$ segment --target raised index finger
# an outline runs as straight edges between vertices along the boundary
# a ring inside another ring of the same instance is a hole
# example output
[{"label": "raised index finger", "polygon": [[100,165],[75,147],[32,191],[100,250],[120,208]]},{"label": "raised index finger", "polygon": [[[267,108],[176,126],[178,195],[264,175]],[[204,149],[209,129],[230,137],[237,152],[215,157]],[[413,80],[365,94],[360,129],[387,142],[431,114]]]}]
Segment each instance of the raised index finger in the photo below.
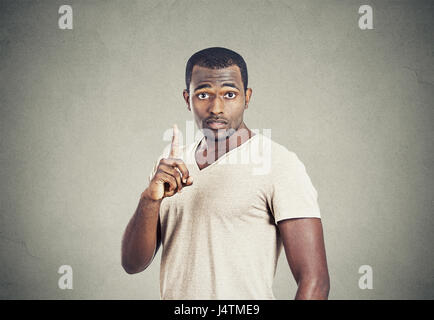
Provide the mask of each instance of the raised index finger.
[{"label": "raised index finger", "polygon": [[176,124],[174,124],[173,127],[173,134],[170,152],[169,157],[172,158],[179,158],[179,135],[178,128]]}]

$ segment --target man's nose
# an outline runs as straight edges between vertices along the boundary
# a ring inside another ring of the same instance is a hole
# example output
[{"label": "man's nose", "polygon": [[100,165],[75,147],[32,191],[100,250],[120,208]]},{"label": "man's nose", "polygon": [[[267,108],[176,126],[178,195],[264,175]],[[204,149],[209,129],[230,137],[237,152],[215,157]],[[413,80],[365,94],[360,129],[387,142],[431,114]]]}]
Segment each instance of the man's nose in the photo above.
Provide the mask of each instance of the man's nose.
[{"label": "man's nose", "polygon": [[212,101],[209,112],[215,114],[223,113],[224,109],[224,102],[222,98],[221,97],[217,97]]}]

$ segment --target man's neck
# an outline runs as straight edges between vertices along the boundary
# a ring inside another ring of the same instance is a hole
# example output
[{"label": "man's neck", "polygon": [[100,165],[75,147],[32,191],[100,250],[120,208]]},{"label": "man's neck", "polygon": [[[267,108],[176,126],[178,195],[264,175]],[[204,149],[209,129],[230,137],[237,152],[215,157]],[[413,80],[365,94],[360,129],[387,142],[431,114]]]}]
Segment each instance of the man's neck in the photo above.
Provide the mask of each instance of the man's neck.
[{"label": "man's neck", "polygon": [[240,127],[237,131],[230,136],[226,138],[221,140],[217,140],[217,141],[206,136],[205,137],[198,149],[198,151],[204,152],[207,154],[214,153],[216,157],[215,158],[216,160],[220,156],[239,146],[248,140],[254,135],[251,130],[245,126]]}]

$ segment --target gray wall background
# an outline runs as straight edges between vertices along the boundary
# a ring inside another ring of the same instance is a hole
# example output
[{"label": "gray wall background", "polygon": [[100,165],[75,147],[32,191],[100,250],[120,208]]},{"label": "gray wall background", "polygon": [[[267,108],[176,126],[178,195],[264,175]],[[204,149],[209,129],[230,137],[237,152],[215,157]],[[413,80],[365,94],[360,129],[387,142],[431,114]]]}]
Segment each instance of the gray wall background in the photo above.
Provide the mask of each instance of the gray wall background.
[{"label": "gray wall background", "polygon": [[[146,272],[131,277],[120,266],[120,248],[123,231],[135,209],[153,163],[167,143],[161,136],[176,122],[185,133],[185,121],[193,119],[182,99],[185,62],[195,52],[208,46],[224,46],[239,52],[247,62],[253,95],[245,120],[250,128],[272,128],[272,139],[298,154],[319,193],[331,281],[330,299],[434,299],[433,237],[433,102],[434,2],[428,1],[121,1],[2,1],[0,5],[0,162],[1,195],[0,220],[0,299],[159,299],[159,254]],[[293,299],[296,286],[282,251],[273,290],[278,299]],[[358,8],[365,3],[374,8],[374,29],[363,31],[358,28]],[[74,30],[60,30],[57,25],[59,5],[68,4],[73,8]],[[57,269],[64,264],[73,266],[74,290],[59,290]],[[359,267],[366,264],[373,267],[373,290],[358,289]]]}]

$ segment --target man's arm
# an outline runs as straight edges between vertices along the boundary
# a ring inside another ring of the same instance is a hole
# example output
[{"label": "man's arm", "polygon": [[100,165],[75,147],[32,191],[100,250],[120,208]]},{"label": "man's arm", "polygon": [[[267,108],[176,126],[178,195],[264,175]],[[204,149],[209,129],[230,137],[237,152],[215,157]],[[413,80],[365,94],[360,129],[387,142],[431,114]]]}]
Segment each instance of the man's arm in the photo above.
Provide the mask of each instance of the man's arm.
[{"label": "man's arm", "polygon": [[278,225],[285,251],[288,263],[299,288],[294,299],[328,299],[330,285],[326,257],[322,226],[320,218],[293,218],[279,221]]},{"label": "man's arm", "polygon": [[150,263],[161,242],[159,219],[159,212],[161,200],[153,200],[148,196],[148,189],[143,192],[135,213],[128,224],[125,231],[122,242],[122,265],[125,271],[130,274],[137,273],[145,270]]},{"label": "man's arm", "polygon": [[121,253],[122,265],[126,272],[130,274],[141,272],[146,269],[151,262],[161,242],[161,234],[159,216],[160,206],[163,198],[172,196],[181,191],[183,187],[192,185],[193,181],[184,162],[179,157],[179,136],[177,126],[174,124],[172,141],[169,158],[162,158],[159,163],[147,189],[142,194],[136,211],[127,226],[123,237]]}]

